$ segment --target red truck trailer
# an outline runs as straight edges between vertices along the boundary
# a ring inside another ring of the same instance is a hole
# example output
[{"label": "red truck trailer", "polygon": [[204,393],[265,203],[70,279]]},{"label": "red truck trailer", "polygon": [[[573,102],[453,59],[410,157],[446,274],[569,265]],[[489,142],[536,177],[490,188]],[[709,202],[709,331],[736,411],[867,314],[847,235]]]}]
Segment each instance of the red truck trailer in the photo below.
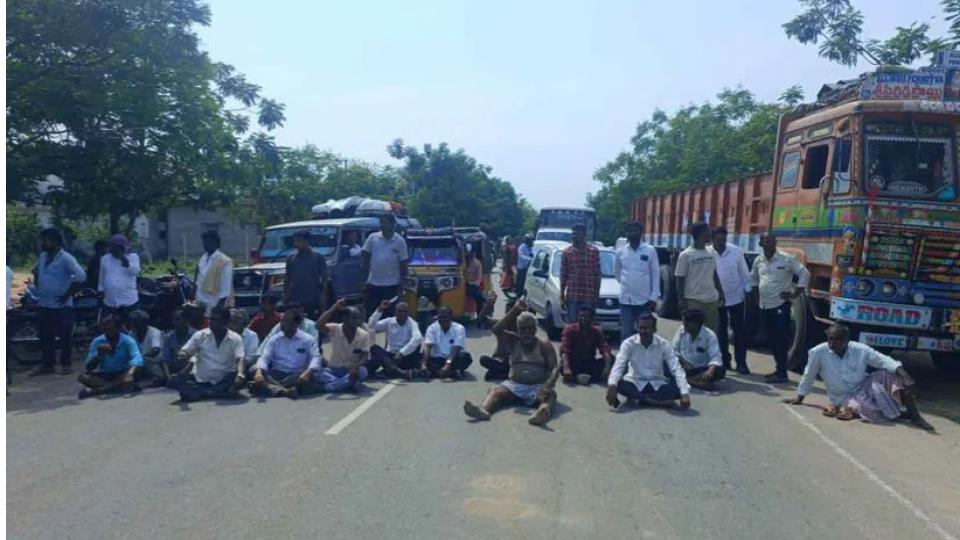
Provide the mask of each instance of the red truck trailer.
[{"label": "red truck trailer", "polygon": [[[822,324],[840,320],[851,326],[858,340],[880,349],[929,351],[939,368],[960,371],[960,189],[957,172],[960,168],[960,71],[931,68],[927,71],[868,74],[856,80],[825,87],[815,104],[803,106],[780,117],[773,172],[639,198],[632,202],[631,218],[645,224],[646,240],[659,249],[663,279],[663,314],[677,312],[672,269],[676,254],[689,243],[688,226],[697,221],[726,226],[730,240],[756,256],[760,234],[769,230],[777,234],[780,248],[802,260],[813,276],[805,294],[792,304],[790,366],[795,370],[805,365],[807,348],[823,339]],[[891,93],[890,85],[904,84],[902,91]],[[921,87],[927,89],[915,96],[909,93]]]}]

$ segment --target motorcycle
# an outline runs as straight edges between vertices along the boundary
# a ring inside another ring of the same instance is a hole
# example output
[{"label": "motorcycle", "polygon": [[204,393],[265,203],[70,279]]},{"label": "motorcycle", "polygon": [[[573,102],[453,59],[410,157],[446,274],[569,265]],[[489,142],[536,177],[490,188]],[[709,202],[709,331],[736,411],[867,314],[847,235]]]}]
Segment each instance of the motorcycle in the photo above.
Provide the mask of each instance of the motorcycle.
[{"label": "motorcycle", "polygon": [[174,312],[187,304],[194,296],[196,292],[196,284],[186,273],[181,270],[176,259],[170,259],[171,265],[168,270],[170,274],[154,279],[141,277],[138,283],[140,308],[150,314],[151,324],[161,330],[165,331],[171,329]]}]

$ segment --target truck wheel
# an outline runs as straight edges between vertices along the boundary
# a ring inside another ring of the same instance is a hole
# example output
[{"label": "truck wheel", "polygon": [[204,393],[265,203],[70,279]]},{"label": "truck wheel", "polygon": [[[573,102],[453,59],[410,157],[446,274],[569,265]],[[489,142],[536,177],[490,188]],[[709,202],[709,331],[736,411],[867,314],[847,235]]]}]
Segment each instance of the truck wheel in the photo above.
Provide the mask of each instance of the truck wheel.
[{"label": "truck wheel", "polygon": [[820,325],[810,316],[810,310],[806,296],[800,296],[792,301],[791,306],[790,334],[790,347],[788,351],[787,368],[796,373],[802,373],[807,362],[808,351],[813,345],[814,336]]},{"label": "truck wheel", "polygon": [[954,377],[960,375],[960,353],[952,352],[931,352],[931,358],[938,371],[949,376]]},{"label": "truck wheel", "polygon": [[552,306],[547,303],[546,308],[545,328],[548,338],[552,341],[560,341],[562,330],[556,326],[554,319]]},{"label": "truck wheel", "polygon": [[661,300],[658,302],[657,311],[661,316],[669,318],[674,318],[679,315],[679,311],[677,293],[673,276],[673,268],[668,265],[661,265],[660,269],[661,283]]}]

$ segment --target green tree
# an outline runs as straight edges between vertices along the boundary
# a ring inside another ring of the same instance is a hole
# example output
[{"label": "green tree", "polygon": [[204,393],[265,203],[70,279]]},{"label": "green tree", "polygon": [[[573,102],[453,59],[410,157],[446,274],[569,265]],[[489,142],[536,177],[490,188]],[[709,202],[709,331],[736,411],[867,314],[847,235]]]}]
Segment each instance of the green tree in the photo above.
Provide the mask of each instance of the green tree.
[{"label": "green tree", "polygon": [[942,0],[943,18],[950,25],[947,36],[934,39],[928,35],[930,28],[929,24],[914,21],[908,26],[897,27],[894,35],[884,40],[868,39],[862,37],[863,13],[851,5],[850,0],[798,0],[804,11],[782,25],[787,36],[804,44],[816,44],[821,57],[848,66],[855,66],[861,58],[875,65],[909,65],[926,54],[943,49],[953,49],[960,41],[960,0]]},{"label": "green tree", "polygon": [[799,87],[792,87],[783,93],[779,103],[761,103],[748,91],[741,88],[725,89],[718,94],[716,102],[684,107],[672,115],[656,110],[650,118],[639,123],[627,151],[622,152],[595,172],[594,178],[600,185],[599,190],[588,197],[588,204],[597,211],[599,226],[599,239],[611,244],[620,234],[629,216],[630,202],[638,196],[715,182],[770,170],[776,143],[778,116],[803,99]]},{"label": "green tree", "polygon": [[397,139],[386,148],[390,156],[405,163],[400,170],[402,194],[409,205],[411,214],[426,226],[473,226],[486,225],[494,236],[519,233],[535,219],[532,206],[518,195],[511,184],[492,175],[492,168],[479,163],[462,149],[453,152],[445,142],[435,147],[427,143],[422,150],[404,144],[403,139]]},{"label": "green tree", "polygon": [[[186,200],[202,204],[202,195],[212,193],[208,186],[220,179],[210,173],[233,170],[242,165],[240,136],[249,130],[251,119],[268,131],[284,123],[283,106],[260,96],[259,89],[228,65],[212,61],[200,48],[195,26],[210,24],[210,9],[196,0],[20,0],[7,6],[7,151],[8,195],[18,201],[50,203],[63,218],[108,216],[111,230],[130,229],[137,214]],[[37,202],[36,183],[52,175],[61,178],[63,186]]]}]

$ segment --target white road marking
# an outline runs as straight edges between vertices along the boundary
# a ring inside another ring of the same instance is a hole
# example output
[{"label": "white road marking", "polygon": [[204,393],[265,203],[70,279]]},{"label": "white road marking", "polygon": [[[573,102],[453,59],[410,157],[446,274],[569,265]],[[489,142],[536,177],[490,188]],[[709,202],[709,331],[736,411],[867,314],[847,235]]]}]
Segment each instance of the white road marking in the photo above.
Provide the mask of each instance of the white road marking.
[{"label": "white road marking", "polygon": [[389,382],[376,393],[365,401],[354,410],[330,428],[323,433],[326,435],[337,435],[388,393],[396,386],[393,382]]},{"label": "white road marking", "polygon": [[928,516],[912,502],[884,481],[868,467],[862,463],[837,443],[828,437],[808,419],[788,405],[783,404],[784,408],[794,416],[798,421],[816,434],[819,438],[839,455],[851,463],[888,494],[907,509],[930,529],[935,532],[944,540],[959,540]]}]

